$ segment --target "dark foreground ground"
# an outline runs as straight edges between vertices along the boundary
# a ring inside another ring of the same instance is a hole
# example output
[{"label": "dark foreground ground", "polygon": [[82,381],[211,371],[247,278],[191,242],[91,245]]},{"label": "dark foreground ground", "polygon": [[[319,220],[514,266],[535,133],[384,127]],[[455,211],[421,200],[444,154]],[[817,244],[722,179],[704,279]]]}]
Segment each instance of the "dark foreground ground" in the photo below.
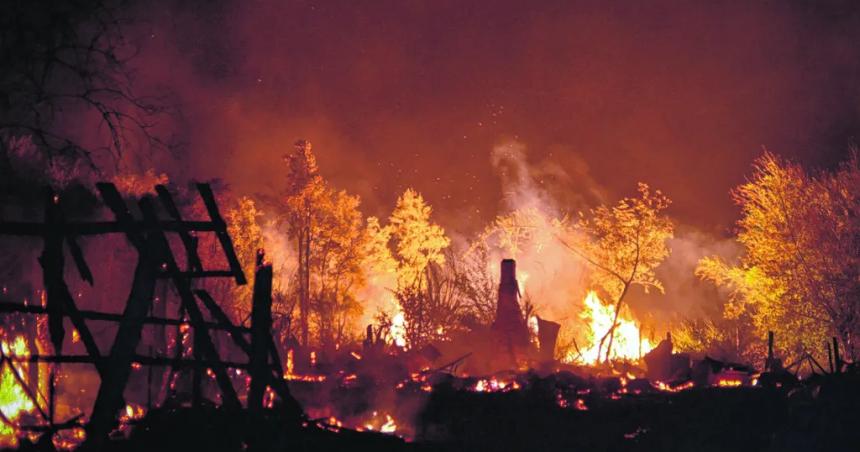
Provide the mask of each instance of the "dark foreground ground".
[{"label": "dark foreground ground", "polygon": [[195,409],[154,410],[135,429],[129,439],[113,441],[107,449],[119,451],[221,451],[254,450],[279,451],[692,451],[860,451],[860,379],[855,375],[830,376],[795,388],[695,388],[675,393],[653,391],[609,397],[598,391],[581,396],[588,410],[560,407],[558,401],[558,381],[551,378],[536,380],[517,392],[475,393],[444,384],[437,385],[428,396],[424,408],[415,415],[416,440],[410,441],[378,433],[322,428],[312,421],[303,426],[290,424],[272,413],[251,420],[246,413],[228,413],[216,407]]}]

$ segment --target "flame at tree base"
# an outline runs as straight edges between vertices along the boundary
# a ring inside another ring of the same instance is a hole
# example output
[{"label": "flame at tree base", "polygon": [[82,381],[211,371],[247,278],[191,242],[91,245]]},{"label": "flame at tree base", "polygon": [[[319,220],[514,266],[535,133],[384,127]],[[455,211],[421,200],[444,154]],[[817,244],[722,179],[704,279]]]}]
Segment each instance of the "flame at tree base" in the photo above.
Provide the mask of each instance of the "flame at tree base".
[{"label": "flame at tree base", "polygon": [[[605,357],[606,349],[610,339],[605,340],[602,349],[600,345],[600,340],[611,328],[615,314],[613,304],[605,304],[601,301],[596,292],[592,290],[588,292],[583,302],[584,308],[580,315],[589,325],[588,338],[591,344],[587,347],[581,350],[579,354],[575,352],[568,354],[567,360],[584,364],[595,364]],[[610,359],[637,360],[643,355],[651,350],[653,346],[649,340],[641,337],[639,326],[622,311],[619,315],[616,327],[613,334]]]}]

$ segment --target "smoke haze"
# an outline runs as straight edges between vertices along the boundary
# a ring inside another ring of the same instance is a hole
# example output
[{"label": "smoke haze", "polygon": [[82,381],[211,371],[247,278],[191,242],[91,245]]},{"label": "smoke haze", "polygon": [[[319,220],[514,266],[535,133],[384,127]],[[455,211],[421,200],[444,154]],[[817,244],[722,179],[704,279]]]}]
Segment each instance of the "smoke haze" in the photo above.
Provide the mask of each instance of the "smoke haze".
[{"label": "smoke haze", "polygon": [[[858,129],[860,8],[855,2],[710,2],[703,4],[662,1],[637,6],[627,3],[548,1],[533,6],[516,2],[373,2],[356,6],[352,2],[260,1],[179,2],[141,10],[143,43],[137,76],[139,86],[169,88],[181,102],[187,144],[181,163],[165,170],[201,178],[222,177],[242,192],[272,191],[283,183],[282,153],[300,136],[314,142],[322,172],[335,185],[362,196],[365,213],[385,217],[399,193],[409,185],[423,193],[448,231],[477,232],[504,207],[505,181],[491,174],[494,146],[512,139],[529,146],[529,161],[541,166],[544,185],[567,210],[594,198],[616,199],[632,193],[639,180],[661,188],[673,199],[672,215],[703,231],[726,235],[738,213],[726,193],[742,179],[763,146],[813,166],[828,166],[843,158]],[[599,182],[602,193],[589,192],[583,176]]]}]

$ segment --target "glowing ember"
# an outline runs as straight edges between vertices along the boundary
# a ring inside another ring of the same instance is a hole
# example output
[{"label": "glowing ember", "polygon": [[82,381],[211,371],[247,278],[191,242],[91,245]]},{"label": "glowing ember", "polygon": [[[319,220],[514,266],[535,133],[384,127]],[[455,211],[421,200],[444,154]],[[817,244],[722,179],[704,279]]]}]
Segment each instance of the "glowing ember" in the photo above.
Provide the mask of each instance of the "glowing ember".
[{"label": "glowing ember", "polygon": [[[283,378],[288,381],[295,380],[300,381],[317,382],[326,381],[326,375],[303,375],[295,373],[294,360],[294,350],[290,348],[287,352],[285,371]],[[311,352],[311,358],[315,359],[316,356],[315,352]]]},{"label": "glowing ember", "polygon": [[473,388],[474,391],[479,392],[501,392],[521,389],[520,386],[517,382],[509,382],[498,379],[494,377],[489,379],[480,379]]},{"label": "glowing ember", "polygon": [[139,420],[143,418],[145,413],[145,409],[141,406],[133,403],[128,403],[119,418],[119,422],[122,424],[127,424]]},{"label": "glowing ember", "polygon": [[343,422],[335,417],[330,415],[327,419],[318,421],[317,420],[316,425],[321,428],[334,432],[339,432],[343,426]]},{"label": "glowing ember", "polygon": [[379,412],[374,411],[371,418],[364,422],[363,426],[355,428],[359,431],[376,431],[388,434],[395,434],[398,427],[393,417],[389,414],[385,414],[381,416]]},{"label": "glowing ember", "polygon": [[744,383],[740,380],[732,379],[722,379],[718,381],[717,385],[720,387],[738,387],[742,385]]},{"label": "glowing ember", "polygon": [[556,399],[556,405],[562,408],[570,408],[581,411],[587,411],[588,409],[585,403],[584,399],[580,398],[574,399],[572,403],[561,391],[557,391],[555,399]]},{"label": "glowing ember", "polygon": [[293,375],[294,373],[294,353],[293,349],[289,349],[287,353],[286,366],[286,375]]},{"label": "glowing ember", "polygon": [[689,389],[694,387],[694,382],[690,381],[674,386],[661,381],[657,381],[652,385],[656,388],[662,391],[671,392],[678,392]]},{"label": "glowing ember", "polygon": [[[568,356],[569,360],[587,364],[596,363],[602,358],[599,354],[604,353],[608,340],[604,344],[604,349],[600,350],[600,338],[611,328],[614,315],[614,306],[602,302],[595,291],[589,291],[584,301],[584,307],[581,317],[590,323],[588,338],[591,342],[589,347],[582,350],[581,357],[574,354]],[[613,335],[613,342],[611,354],[611,359],[619,359],[638,360],[640,356],[650,351],[654,346],[646,339],[642,338],[640,344],[640,332],[633,320],[627,318],[623,312],[619,315],[618,324]]]},{"label": "glowing ember", "polygon": [[380,428],[381,433],[395,433],[397,426],[394,420],[390,415],[386,414],[386,422]]}]

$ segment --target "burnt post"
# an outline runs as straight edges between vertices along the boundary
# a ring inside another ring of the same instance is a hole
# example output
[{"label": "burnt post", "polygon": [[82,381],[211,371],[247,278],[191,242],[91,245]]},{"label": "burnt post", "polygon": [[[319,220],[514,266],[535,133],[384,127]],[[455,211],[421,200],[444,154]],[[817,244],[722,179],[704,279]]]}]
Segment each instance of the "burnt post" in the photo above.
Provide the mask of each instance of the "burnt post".
[{"label": "burnt post", "polygon": [[836,337],[832,337],[833,350],[834,366],[835,373],[841,373],[842,363],[840,355],[838,341]]},{"label": "burnt post", "polygon": [[263,407],[263,398],[266,387],[271,378],[271,369],[268,363],[269,348],[271,341],[272,315],[271,311],[272,303],[272,284],[273,274],[272,265],[264,263],[264,255],[261,249],[257,256],[257,270],[255,276],[253,291],[251,321],[250,373],[252,377],[248,395],[247,405],[250,412],[259,412]]},{"label": "burnt post", "polygon": [[768,352],[765,364],[765,371],[771,371],[773,367],[773,363],[774,355],[773,351],[774,339],[774,332],[769,330],[768,335]]}]

